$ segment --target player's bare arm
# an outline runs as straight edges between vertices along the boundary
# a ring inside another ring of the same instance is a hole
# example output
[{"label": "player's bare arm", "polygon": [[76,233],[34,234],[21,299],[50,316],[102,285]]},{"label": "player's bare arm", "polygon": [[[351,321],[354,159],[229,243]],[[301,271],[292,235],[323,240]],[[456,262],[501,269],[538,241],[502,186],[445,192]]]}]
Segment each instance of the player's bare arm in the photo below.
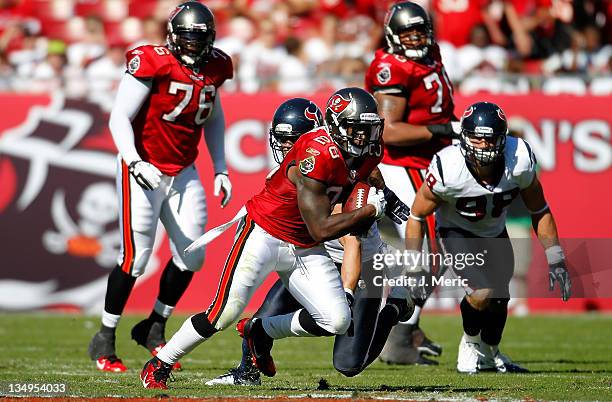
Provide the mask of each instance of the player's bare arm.
[{"label": "player's bare arm", "polygon": [[521,196],[527,208],[532,213],[532,224],[538,238],[545,250],[546,256],[549,266],[549,289],[553,290],[555,281],[558,281],[561,292],[561,296],[564,301],[568,300],[571,295],[571,280],[568,273],[565,260],[565,256],[562,249],[559,244],[558,234],[556,224],[553,216],[546,202],[542,186],[536,175],[533,181],[528,187],[521,191]]},{"label": "player's bare arm", "polygon": [[425,217],[431,215],[442,202],[442,200],[432,192],[430,188],[424,183],[420,188],[415,197],[415,200],[411,208],[411,210],[406,227],[406,248],[410,250],[422,250],[423,234],[423,224]]},{"label": "player's bare arm", "polygon": [[377,91],[374,95],[379,104],[379,113],[385,122],[384,125],[383,138],[386,144],[396,146],[406,146],[419,144],[431,140],[433,136],[426,126],[420,126],[414,125],[404,122],[408,104],[406,97],[386,94]]},{"label": "player's bare arm", "polygon": [[327,188],[325,184],[302,175],[297,169],[292,168],[289,173],[290,180],[296,185],[298,206],[302,216],[310,234],[316,242],[322,242],[338,238],[354,231],[363,231],[363,229],[369,228],[376,218],[376,208],[369,204],[363,207],[350,212],[330,215],[332,208],[329,198],[326,192]]},{"label": "player's bare arm", "polygon": [[[353,292],[355,290],[361,274],[361,262],[362,258],[361,253],[361,241],[358,236],[346,235],[338,239],[344,249],[341,271],[341,277],[344,289],[348,289]],[[341,204],[336,204],[333,211],[333,214],[341,213],[342,209]]]}]

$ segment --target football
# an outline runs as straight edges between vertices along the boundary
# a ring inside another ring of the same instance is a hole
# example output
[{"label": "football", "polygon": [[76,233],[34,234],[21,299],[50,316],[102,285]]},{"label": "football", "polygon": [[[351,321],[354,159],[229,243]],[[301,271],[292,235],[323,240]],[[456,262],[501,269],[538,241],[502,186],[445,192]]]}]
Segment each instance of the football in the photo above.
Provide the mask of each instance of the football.
[{"label": "football", "polygon": [[362,182],[358,182],[353,189],[346,200],[343,205],[342,212],[349,212],[354,210],[365,206],[367,202],[367,199],[370,187],[367,183]]}]

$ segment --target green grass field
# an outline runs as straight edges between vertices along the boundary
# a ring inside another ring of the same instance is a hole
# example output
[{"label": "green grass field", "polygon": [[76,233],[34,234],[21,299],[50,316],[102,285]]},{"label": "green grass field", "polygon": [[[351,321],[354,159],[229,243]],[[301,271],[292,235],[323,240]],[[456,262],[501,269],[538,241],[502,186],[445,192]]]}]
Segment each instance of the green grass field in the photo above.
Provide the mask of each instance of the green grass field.
[{"label": "green grass field", "polygon": [[[221,373],[236,363],[240,353],[240,339],[234,330],[225,331],[203,344],[183,360],[184,370],[175,374],[176,379],[165,394],[178,397],[332,396],[366,398],[370,397],[426,399],[465,399],[612,400],[612,317],[597,315],[563,316],[536,316],[509,319],[501,349],[533,372],[524,375],[487,373],[470,376],[456,374],[454,366],[461,329],[459,316],[424,316],[422,326],[434,339],[443,345],[444,353],[437,367],[394,367],[377,362],[356,378],[345,378],[335,371],[331,363],[332,339],[287,339],[276,342],[274,354],[278,372],[274,378],[264,378],[262,386],[257,388],[206,387],[204,381]],[[86,354],[87,343],[99,324],[98,318],[74,315],[0,314],[0,395],[8,395],[8,383],[67,383],[70,397],[151,397],[159,395],[159,391],[143,389],[137,375],[149,355],[129,339],[129,329],[140,317],[128,316],[122,320],[118,333],[117,351],[130,370],[124,374],[103,373],[96,370]],[[173,333],[185,317],[173,317],[169,323],[168,334]]]}]

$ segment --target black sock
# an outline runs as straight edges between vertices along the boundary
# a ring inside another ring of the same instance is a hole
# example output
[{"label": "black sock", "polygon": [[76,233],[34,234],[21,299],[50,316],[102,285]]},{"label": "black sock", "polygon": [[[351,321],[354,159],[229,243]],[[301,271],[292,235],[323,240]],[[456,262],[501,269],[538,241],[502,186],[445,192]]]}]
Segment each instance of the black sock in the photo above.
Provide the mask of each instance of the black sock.
[{"label": "black sock", "polygon": [[157,322],[165,323],[167,321],[167,317],[164,317],[159,314],[153,310],[150,314],[148,318],[150,321]]},{"label": "black sock", "polygon": [[108,280],[107,289],[105,297],[105,305],[104,309],[107,313],[115,315],[121,315],[123,311],[136,280],[136,278],[122,271],[120,267],[116,266],[110,274]]},{"label": "black sock", "polygon": [[102,324],[100,328],[100,332],[104,334],[108,334],[111,335],[115,334],[116,330],[116,327],[109,327],[105,326]]},{"label": "black sock", "polygon": [[487,308],[484,313],[486,318],[485,318],[481,334],[481,340],[489,345],[495,346],[499,344],[501,340],[507,317],[507,309],[508,299],[491,299]]},{"label": "black sock", "polygon": [[213,335],[218,331],[210,322],[207,317],[206,313],[203,312],[196,314],[191,317],[191,321],[194,328],[199,335],[207,339]]},{"label": "black sock", "polygon": [[334,336],[334,334],[324,329],[318,325],[314,319],[307,310],[301,309],[298,316],[298,320],[302,328],[309,333],[314,336]]},{"label": "black sock", "polygon": [[[182,271],[175,265],[172,259],[170,259],[165,268],[160,279],[158,299],[163,304],[174,307],[178,302],[188,287],[195,273],[191,271]],[[165,322],[167,319],[153,310],[148,319],[159,322]]]},{"label": "black sock", "polygon": [[460,304],[460,309],[462,314],[462,318],[464,331],[467,335],[473,336],[477,336],[481,331],[483,325],[484,317],[484,313],[476,309],[469,304],[465,296]]}]

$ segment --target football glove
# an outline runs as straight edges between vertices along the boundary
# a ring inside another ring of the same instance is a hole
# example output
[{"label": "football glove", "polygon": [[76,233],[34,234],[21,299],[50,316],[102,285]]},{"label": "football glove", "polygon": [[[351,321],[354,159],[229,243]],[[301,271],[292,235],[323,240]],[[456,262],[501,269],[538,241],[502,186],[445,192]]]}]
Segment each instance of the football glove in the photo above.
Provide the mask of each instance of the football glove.
[{"label": "football glove", "polygon": [[554,264],[549,265],[549,289],[550,291],[554,290],[554,284],[556,280],[559,284],[559,287],[561,292],[561,296],[563,301],[567,301],[571,296],[571,280],[569,276],[569,273],[565,264],[565,260]]},{"label": "football glove", "polygon": [[130,173],[134,177],[136,181],[143,189],[151,191],[157,189],[161,183],[161,179],[162,173],[153,165],[147,162],[140,160],[131,162],[128,168]]},{"label": "football glove", "polygon": [[387,203],[386,202],[384,194],[382,190],[379,190],[374,187],[370,187],[367,200],[367,204],[373,205],[376,209],[376,213],[375,218],[378,220],[382,218],[385,213]]},{"label": "football glove", "polygon": [[438,124],[428,125],[427,128],[433,137],[444,138],[458,138],[461,131],[461,125],[459,121],[454,121],[443,124]]},{"label": "football glove", "polygon": [[224,208],[228,204],[231,199],[232,195],[232,185],[227,172],[223,172],[221,173],[216,173],[214,180],[214,196],[219,196],[222,190],[224,196],[221,201],[221,207]]},{"label": "football glove", "polygon": [[399,199],[394,192],[387,187],[383,188],[383,192],[387,206],[386,207],[385,214],[392,220],[396,223],[400,225],[403,221],[407,221],[410,212],[410,208]]}]

